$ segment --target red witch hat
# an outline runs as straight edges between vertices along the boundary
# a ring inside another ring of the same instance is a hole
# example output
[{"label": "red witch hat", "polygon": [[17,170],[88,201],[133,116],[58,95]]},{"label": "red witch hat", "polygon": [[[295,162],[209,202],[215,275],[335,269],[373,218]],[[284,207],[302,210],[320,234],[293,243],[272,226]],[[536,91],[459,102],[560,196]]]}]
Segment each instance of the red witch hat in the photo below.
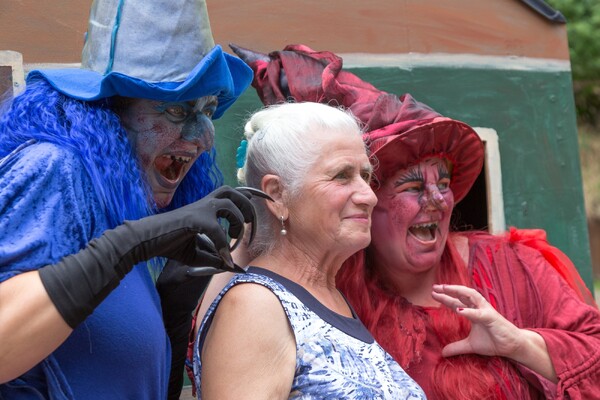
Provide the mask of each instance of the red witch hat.
[{"label": "red witch hat", "polygon": [[424,104],[417,101],[409,94],[399,96],[382,91],[351,73],[342,69],[343,60],[332,52],[325,51],[317,52],[304,45],[288,45],[281,51],[274,51],[267,55],[230,45],[234,52],[254,70],[253,85],[263,103],[267,105],[289,101],[308,101],[326,103],[350,109],[365,125],[365,133],[363,137],[375,159],[375,176],[382,182],[389,174],[432,156],[446,158],[452,162],[452,176],[451,185],[456,203],[464,198],[479,174],[483,165],[484,155],[483,144],[476,132],[467,124],[443,116]]}]

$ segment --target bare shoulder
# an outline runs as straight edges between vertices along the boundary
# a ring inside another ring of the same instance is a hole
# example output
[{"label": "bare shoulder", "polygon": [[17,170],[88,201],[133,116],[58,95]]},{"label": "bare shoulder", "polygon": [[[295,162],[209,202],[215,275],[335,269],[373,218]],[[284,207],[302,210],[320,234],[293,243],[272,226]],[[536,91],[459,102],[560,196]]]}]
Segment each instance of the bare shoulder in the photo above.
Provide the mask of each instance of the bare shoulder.
[{"label": "bare shoulder", "polygon": [[230,288],[223,297],[216,311],[218,313],[224,310],[231,310],[227,311],[238,314],[242,313],[247,315],[249,313],[259,318],[264,312],[274,313],[281,312],[281,317],[285,317],[283,309],[276,295],[269,289],[261,284],[248,282],[249,283],[239,283]]},{"label": "bare shoulder", "polygon": [[[259,309],[257,302],[262,301],[266,301],[271,303],[271,307],[277,306],[278,302],[275,296],[266,288],[261,285],[249,283],[245,283],[236,285],[230,289],[220,302],[217,312],[224,313],[219,310],[232,308],[232,311],[227,311],[227,313],[240,311],[239,307],[249,307],[248,313]],[[201,322],[213,301],[234,275],[233,273],[226,272],[217,275],[212,278],[204,294],[198,307],[197,320]],[[197,334],[197,330],[200,324],[196,324],[194,333]]]},{"label": "bare shoulder", "polygon": [[224,295],[216,309],[211,327],[211,331],[225,331],[227,335],[231,332],[243,332],[246,340],[258,342],[273,337],[284,337],[289,329],[289,324],[284,310],[279,300],[271,290],[259,284],[253,283],[239,283],[229,289]]},{"label": "bare shoulder", "polygon": [[262,285],[253,283],[241,283],[231,287],[221,300],[216,310],[202,349],[202,386],[203,398],[211,399],[246,398],[277,398],[288,395],[294,375],[296,352],[295,339],[284,310],[275,294]]}]

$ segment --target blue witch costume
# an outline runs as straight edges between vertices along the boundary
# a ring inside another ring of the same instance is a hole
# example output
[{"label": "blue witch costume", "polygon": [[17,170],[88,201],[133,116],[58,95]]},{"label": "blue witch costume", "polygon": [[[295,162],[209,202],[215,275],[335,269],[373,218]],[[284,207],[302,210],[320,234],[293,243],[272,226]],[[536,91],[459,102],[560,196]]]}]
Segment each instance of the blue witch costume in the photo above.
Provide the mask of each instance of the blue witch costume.
[{"label": "blue witch costume", "polygon": [[[37,70],[28,74],[26,90],[14,99],[0,119],[0,284],[19,274],[49,265],[81,250],[93,239],[127,220],[136,220],[159,212],[148,199],[149,191],[118,118],[111,110],[111,98],[118,96],[166,101],[186,101],[210,95],[217,96],[219,103],[214,118],[220,117],[250,83],[253,74],[245,64],[213,44],[204,2],[183,0],[167,2],[123,0],[119,1],[98,0],[93,3],[81,69]],[[160,300],[148,265],[140,262],[51,355],[20,377],[0,385],[0,399],[161,399],[167,396],[171,350],[162,320]],[[222,183],[221,175],[214,162],[215,149],[201,155],[181,183],[169,208],[177,208],[200,199]]]}]

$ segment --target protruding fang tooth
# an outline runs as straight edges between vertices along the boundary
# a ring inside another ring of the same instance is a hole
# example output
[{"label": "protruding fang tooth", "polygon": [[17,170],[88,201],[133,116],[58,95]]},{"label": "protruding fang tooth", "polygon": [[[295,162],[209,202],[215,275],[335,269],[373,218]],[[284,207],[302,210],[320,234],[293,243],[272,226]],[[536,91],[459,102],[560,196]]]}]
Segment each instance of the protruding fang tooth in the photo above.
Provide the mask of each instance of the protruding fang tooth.
[{"label": "protruding fang tooth", "polygon": [[191,158],[187,157],[179,157],[172,155],[170,157],[171,160],[175,162],[175,161],[184,164],[189,163],[191,160]]}]

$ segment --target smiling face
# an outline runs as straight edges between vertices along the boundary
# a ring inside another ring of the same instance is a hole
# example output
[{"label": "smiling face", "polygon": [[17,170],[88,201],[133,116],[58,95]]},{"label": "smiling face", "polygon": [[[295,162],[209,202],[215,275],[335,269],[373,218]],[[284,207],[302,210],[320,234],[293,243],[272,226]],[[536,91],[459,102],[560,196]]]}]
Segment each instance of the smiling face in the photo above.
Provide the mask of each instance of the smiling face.
[{"label": "smiling face", "polygon": [[447,162],[438,158],[430,158],[420,163],[398,171],[387,179],[377,191],[378,203],[373,212],[372,243],[370,248],[377,266],[390,276],[399,270],[406,273],[420,273],[429,271],[439,263],[448,235],[451,215],[454,205],[454,198],[450,187],[450,176]]},{"label": "smiling face", "polygon": [[340,256],[344,259],[359,250],[367,246],[370,240],[371,213],[377,201],[376,197],[369,185],[372,170],[361,136],[352,137],[338,132],[321,132],[319,136],[327,138],[325,142],[319,139],[320,154],[308,170],[298,198],[294,199],[289,206],[290,218],[290,234],[294,234],[294,239],[319,256],[323,254],[330,254],[334,257]]},{"label": "smiling face", "polygon": [[215,96],[205,96],[196,101],[180,102],[165,102],[142,99],[128,99],[122,109],[118,112],[129,139],[136,153],[147,180],[153,192],[154,200],[159,208],[166,207],[171,201],[177,188],[193,164],[202,153],[212,148],[215,134],[214,128],[211,118],[217,106],[217,100]]}]

